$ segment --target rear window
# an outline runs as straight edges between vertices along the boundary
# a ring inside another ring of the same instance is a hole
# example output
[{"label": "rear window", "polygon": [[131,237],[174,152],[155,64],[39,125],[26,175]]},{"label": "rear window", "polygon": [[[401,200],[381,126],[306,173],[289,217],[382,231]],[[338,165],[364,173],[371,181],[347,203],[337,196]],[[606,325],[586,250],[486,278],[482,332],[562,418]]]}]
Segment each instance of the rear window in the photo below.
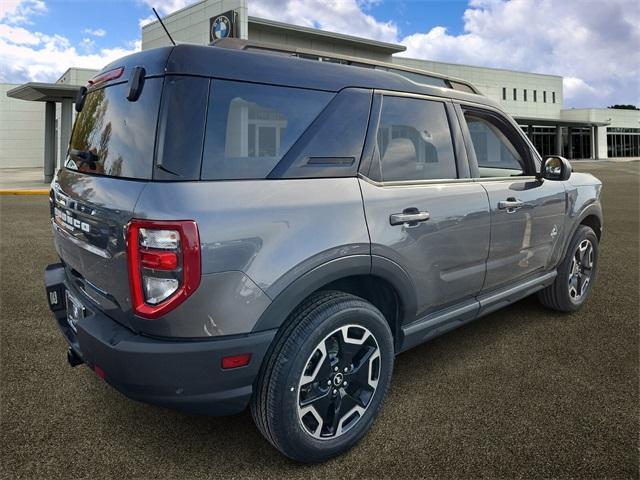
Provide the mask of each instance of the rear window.
[{"label": "rear window", "polygon": [[266,177],[333,97],[333,93],[230,81],[213,80],[210,88],[201,178],[205,180],[236,179],[258,179]]},{"label": "rear window", "polygon": [[453,144],[444,103],[436,101],[400,97],[384,96],[377,137],[377,144],[382,166],[382,176],[384,181],[415,181],[439,179],[453,179],[457,177]]},{"label": "rear window", "polygon": [[163,79],[159,78],[146,79],[141,95],[136,102],[127,101],[128,84],[124,83],[108,86],[88,93],[83,109],[77,116],[70,143],[69,153],[65,164],[67,168],[93,174],[139,179],[152,179],[154,146],[159,103]]}]

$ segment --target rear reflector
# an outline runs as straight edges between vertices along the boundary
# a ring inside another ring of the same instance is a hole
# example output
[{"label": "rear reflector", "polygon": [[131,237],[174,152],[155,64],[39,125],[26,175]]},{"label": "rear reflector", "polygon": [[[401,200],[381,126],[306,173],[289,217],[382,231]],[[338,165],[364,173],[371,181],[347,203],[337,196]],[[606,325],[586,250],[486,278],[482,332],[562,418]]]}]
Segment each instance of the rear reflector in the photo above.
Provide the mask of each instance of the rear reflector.
[{"label": "rear reflector", "polygon": [[251,359],[251,353],[242,354],[233,356],[222,357],[222,369],[229,369],[241,367],[248,365]]},{"label": "rear reflector", "polygon": [[97,366],[94,366],[94,371],[98,377],[104,380],[106,376],[105,372],[104,371],[101,367]]},{"label": "rear reflector", "polygon": [[178,255],[174,252],[165,252],[142,250],[140,252],[141,263],[143,267],[152,269],[169,270],[175,270],[178,266]]}]

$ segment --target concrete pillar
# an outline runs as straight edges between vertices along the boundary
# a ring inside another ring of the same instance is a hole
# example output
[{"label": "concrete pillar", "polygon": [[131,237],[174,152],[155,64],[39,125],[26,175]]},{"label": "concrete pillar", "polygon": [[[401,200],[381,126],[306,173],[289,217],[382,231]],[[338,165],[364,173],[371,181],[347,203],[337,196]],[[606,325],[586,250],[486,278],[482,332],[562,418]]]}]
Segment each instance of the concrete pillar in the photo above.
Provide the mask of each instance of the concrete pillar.
[{"label": "concrete pillar", "polygon": [[573,159],[572,137],[572,128],[570,125],[568,128],[567,126],[568,142],[568,159]]},{"label": "concrete pillar", "polygon": [[72,109],[73,103],[71,99],[62,99],[60,122],[60,142],[59,149],[58,166],[60,167],[66,157],[67,152],[70,140],[72,124]]},{"label": "concrete pillar", "polygon": [[555,150],[555,154],[558,155],[562,156],[562,129],[560,125],[556,125],[556,135]]},{"label": "concrete pillar", "polygon": [[598,159],[604,159],[608,158],[607,130],[607,126],[597,126],[596,129],[597,146],[596,157]]},{"label": "concrete pillar", "polygon": [[590,158],[595,160],[596,156],[596,141],[597,141],[595,133],[595,127],[591,125],[590,130]]},{"label": "concrete pillar", "polygon": [[44,183],[49,183],[52,181],[56,165],[55,136],[55,116],[56,106],[55,102],[46,102],[45,109],[45,128],[44,151]]}]

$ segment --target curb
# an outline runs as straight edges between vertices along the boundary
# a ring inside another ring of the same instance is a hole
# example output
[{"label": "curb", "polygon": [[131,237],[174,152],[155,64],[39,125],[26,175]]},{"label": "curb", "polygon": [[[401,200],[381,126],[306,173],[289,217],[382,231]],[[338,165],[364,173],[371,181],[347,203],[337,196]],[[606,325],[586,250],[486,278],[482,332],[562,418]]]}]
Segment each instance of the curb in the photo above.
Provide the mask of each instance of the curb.
[{"label": "curb", "polygon": [[0,189],[0,195],[49,195],[49,188],[45,189]]}]

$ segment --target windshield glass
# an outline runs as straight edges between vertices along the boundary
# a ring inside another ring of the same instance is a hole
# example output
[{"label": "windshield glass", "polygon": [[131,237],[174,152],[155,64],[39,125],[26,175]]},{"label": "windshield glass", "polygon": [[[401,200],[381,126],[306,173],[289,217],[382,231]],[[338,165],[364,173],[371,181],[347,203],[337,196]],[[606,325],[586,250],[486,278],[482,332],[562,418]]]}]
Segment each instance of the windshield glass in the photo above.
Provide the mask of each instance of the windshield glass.
[{"label": "windshield glass", "polygon": [[138,100],[133,102],[127,100],[128,84],[122,83],[88,92],[83,109],[77,116],[65,165],[67,168],[93,174],[139,179],[152,179],[154,146],[159,103],[163,79],[159,78],[146,79],[143,90]]}]

